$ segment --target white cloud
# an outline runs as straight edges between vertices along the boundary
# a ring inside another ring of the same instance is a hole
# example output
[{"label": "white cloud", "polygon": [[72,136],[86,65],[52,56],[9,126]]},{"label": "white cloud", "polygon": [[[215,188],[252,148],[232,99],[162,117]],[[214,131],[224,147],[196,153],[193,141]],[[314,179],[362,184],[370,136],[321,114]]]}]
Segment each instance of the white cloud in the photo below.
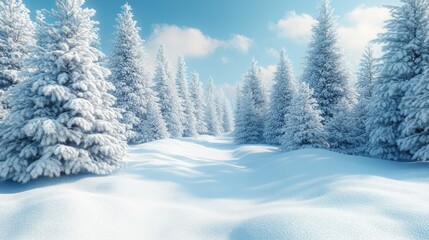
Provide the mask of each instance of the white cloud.
[{"label": "white cloud", "polygon": [[270,29],[277,31],[278,37],[284,37],[292,39],[301,43],[306,43],[310,40],[312,27],[316,22],[314,18],[308,14],[302,13],[304,14],[298,14],[294,11],[286,13],[286,16],[279,20],[275,23],[270,23]]},{"label": "white cloud", "polygon": [[352,65],[356,66],[366,45],[371,41],[376,38],[379,33],[383,32],[384,21],[390,18],[390,14],[388,9],[383,7],[368,7],[361,5],[345,15],[345,23],[339,27],[339,33],[341,45],[343,47],[351,61]]},{"label": "white cloud", "polygon": [[146,44],[147,48],[151,51],[156,51],[160,45],[164,45],[169,55],[175,57],[174,59],[180,56],[202,57],[207,55],[213,52],[221,43],[219,40],[210,37],[203,34],[199,29],[193,28],[185,28],[173,25],[156,25]]},{"label": "white cloud", "polygon": [[235,49],[239,50],[243,52],[247,52],[249,50],[253,43],[253,40],[243,35],[235,34],[234,34],[231,39],[224,43],[227,47],[231,47]]},{"label": "white cloud", "polygon": [[174,25],[156,25],[152,33],[146,43],[147,49],[157,49],[160,45],[164,45],[169,54],[176,56],[195,57],[203,57],[208,55],[215,51],[219,47],[232,48],[244,52],[248,51],[253,43],[251,39],[243,35],[235,34],[228,40],[220,40],[206,35],[200,30],[196,28],[185,27],[181,27]]},{"label": "white cloud", "polygon": [[173,71],[176,69],[176,62],[179,56],[188,57],[204,57],[209,55],[219,48],[229,48],[244,52],[248,51],[253,43],[251,39],[245,36],[237,34],[233,35],[230,39],[224,40],[220,40],[209,36],[203,33],[200,29],[188,27],[182,27],[174,25],[155,25],[153,31],[146,42],[146,47],[148,52],[150,65],[153,67],[156,57],[157,50],[160,45],[164,45]]}]

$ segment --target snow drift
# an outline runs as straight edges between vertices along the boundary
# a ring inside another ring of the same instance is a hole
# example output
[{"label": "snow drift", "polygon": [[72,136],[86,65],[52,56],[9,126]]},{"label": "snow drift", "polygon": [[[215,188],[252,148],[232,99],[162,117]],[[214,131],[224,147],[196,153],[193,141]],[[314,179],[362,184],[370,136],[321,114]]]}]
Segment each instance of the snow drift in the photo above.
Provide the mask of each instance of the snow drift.
[{"label": "snow drift", "polygon": [[0,239],[183,239],[187,240],[216,239],[388,239],[424,239],[429,237],[429,165],[422,163],[400,163],[360,157],[353,157],[316,149],[309,149],[286,153],[281,152],[275,147],[260,145],[233,145],[230,137],[216,137],[202,136],[196,139],[163,140],[129,148],[128,168],[110,176],[98,177],[91,175],[70,176],[57,179],[40,179],[25,185],[8,182],[0,183]]}]

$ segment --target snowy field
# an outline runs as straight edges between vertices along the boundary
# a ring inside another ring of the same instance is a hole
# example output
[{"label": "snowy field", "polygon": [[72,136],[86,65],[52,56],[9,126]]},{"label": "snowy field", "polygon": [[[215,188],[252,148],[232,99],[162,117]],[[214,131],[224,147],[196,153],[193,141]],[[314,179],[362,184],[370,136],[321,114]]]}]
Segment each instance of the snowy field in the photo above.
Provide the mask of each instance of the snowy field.
[{"label": "snowy field", "polygon": [[173,240],[234,239],[252,240],[298,239],[429,239],[429,164],[392,162],[359,157],[351,157],[322,150],[309,149],[286,153],[279,152],[277,148],[269,146],[234,146],[230,137],[216,137],[202,136],[197,139],[164,140],[129,148],[128,168],[106,177],[82,176],[63,177],[59,179],[37,180],[25,185],[14,183],[0,183],[0,239],[126,239]]}]

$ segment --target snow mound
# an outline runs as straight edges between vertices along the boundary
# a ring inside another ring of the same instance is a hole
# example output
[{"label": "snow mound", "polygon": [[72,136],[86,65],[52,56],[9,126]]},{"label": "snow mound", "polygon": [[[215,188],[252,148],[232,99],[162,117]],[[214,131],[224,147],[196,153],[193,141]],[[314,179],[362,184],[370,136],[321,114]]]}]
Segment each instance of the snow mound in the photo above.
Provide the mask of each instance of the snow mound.
[{"label": "snow mound", "polygon": [[99,177],[83,175],[51,179],[37,180],[26,185],[7,182],[0,183],[0,239],[182,239],[186,240],[223,239],[263,240],[284,239],[429,239],[429,164],[392,162],[360,157],[354,157],[316,149],[309,149],[286,153],[280,152],[276,147],[261,145],[233,145],[230,137],[201,136],[196,139],[166,140],[130,147],[127,168],[111,176]]}]

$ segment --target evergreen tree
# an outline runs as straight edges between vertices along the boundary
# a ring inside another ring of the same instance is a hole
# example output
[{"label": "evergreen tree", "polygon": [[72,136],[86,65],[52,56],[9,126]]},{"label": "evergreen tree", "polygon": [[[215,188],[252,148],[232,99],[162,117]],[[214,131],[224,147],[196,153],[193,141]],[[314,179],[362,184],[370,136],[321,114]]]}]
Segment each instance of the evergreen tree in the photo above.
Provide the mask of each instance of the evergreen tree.
[{"label": "evergreen tree", "polygon": [[43,12],[50,17],[50,21],[45,21],[42,15],[38,16],[38,47],[33,60],[35,73],[11,90],[9,101],[11,109],[0,129],[0,178],[23,182],[42,176],[58,177],[62,174],[75,174],[81,171],[87,171],[98,174],[107,174],[124,165],[123,158],[126,153],[125,128],[118,120],[120,114],[118,110],[112,107],[115,101],[114,97],[107,92],[114,88],[106,79],[109,73],[108,69],[101,67],[100,60],[103,55],[95,46],[98,40],[97,22],[91,19],[95,14],[94,10],[82,7],[85,0],[56,0],[57,10]]},{"label": "evergreen tree", "polygon": [[193,101],[191,99],[189,91],[186,70],[186,66],[185,62],[183,58],[179,58],[178,63],[178,68],[176,76],[176,82],[178,89],[178,93],[181,104],[182,114],[181,113],[182,119],[183,131],[183,136],[188,137],[194,137],[198,134],[196,129],[195,108]]},{"label": "evergreen tree", "polygon": [[206,91],[207,102],[206,113],[206,119],[208,131],[208,134],[216,136],[220,135],[222,133],[221,124],[219,121],[217,108],[216,89],[212,78],[210,78]]},{"label": "evergreen tree", "polygon": [[[241,93],[241,85],[239,84],[237,84],[236,91],[236,101],[234,111],[234,115],[236,116],[238,116],[241,108],[241,100],[242,102]],[[237,117],[235,118],[235,122],[237,122]]]},{"label": "evergreen tree", "polygon": [[241,128],[237,126],[243,126],[243,121],[242,123],[243,118],[241,117],[242,107],[242,103],[243,99],[241,95],[241,86],[239,83],[236,88],[236,98],[234,110],[234,130],[233,135],[234,133],[234,139],[240,138],[242,137],[238,137],[238,134],[243,134],[243,132],[238,132],[237,129]]},{"label": "evergreen tree", "polygon": [[151,87],[151,80],[147,72],[147,68],[145,62],[145,53],[142,39],[139,34],[140,30],[137,26],[137,22],[133,19],[132,8],[126,3],[122,8],[122,12],[118,15],[115,36],[113,52],[109,60],[109,66],[112,72],[110,77],[111,81],[115,86],[115,90],[114,94],[117,98],[116,107],[124,110],[122,122],[128,126],[127,137],[129,143],[136,144],[167,138],[168,136],[167,130],[158,105],[156,97]]},{"label": "evergreen tree", "polygon": [[[421,94],[414,83],[418,83],[428,65],[428,46],[427,42],[428,36],[428,4],[426,0],[402,0],[402,6],[390,6],[392,18],[385,24],[386,32],[380,35],[378,41],[383,44],[383,52],[380,76],[375,83],[369,111],[370,118],[368,122],[370,130],[370,155],[389,160],[411,159],[413,153],[419,144],[426,145],[419,139],[423,130],[417,125],[412,126],[412,121],[427,118],[427,113],[423,113],[423,118],[418,117],[419,106],[411,106],[419,101],[415,102],[409,99],[420,99],[422,95],[413,97],[410,95]],[[400,144],[403,151],[398,147],[398,140],[401,138],[405,139]],[[407,99],[403,99],[408,88]],[[423,95],[426,90],[422,90]]]},{"label": "evergreen tree", "polygon": [[35,34],[35,28],[33,23],[30,19],[30,13],[21,0],[0,0],[0,121],[7,113],[8,106],[5,101],[9,88],[14,85],[22,81],[25,77],[23,73],[28,71],[28,67],[26,61],[30,56],[36,42],[34,34]]},{"label": "evergreen tree", "polygon": [[373,95],[373,88],[376,81],[379,75],[379,60],[374,56],[374,52],[371,44],[368,44],[365,49],[361,59],[359,67],[357,80],[358,80],[357,84],[357,88],[359,96],[358,101],[364,103],[363,106],[368,105]]},{"label": "evergreen tree", "polygon": [[266,116],[266,112],[268,103],[266,93],[262,83],[261,72],[255,61],[253,61],[252,66],[246,75],[244,81],[239,97],[240,103],[240,107],[236,117],[235,132],[234,138],[236,143],[243,144],[251,144],[264,142],[263,131],[264,133],[264,123]]},{"label": "evergreen tree", "polygon": [[146,137],[142,141],[147,142],[168,138],[169,134],[167,130],[165,122],[160,112],[160,108],[158,104],[158,100],[156,96],[151,88],[149,88],[146,93],[147,93],[146,97],[147,101],[146,113],[141,120],[143,132],[142,136]]},{"label": "evergreen tree", "polygon": [[357,78],[358,102],[354,108],[352,113],[355,117],[354,123],[355,135],[357,143],[361,147],[355,150],[357,154],[367,154],[368,145],[369,141],[369,135],[370,129],[366,125],[369,118],[369,104],[373,95],[373,87],[376,80],[379,74],[379,61],[374,55],[373,49],[370,43],[366,48],[361,59],[359,69],[357,74]]},{"label": "evergreen tree", "polygon": [[317,101],[312,96],[313,92],[306,83],[300,83],[298,90],[292,99],[292,103],[290,109],[285,116],[286,122],[284,131],[285,133],[281,141],[282,148],[287,151],[297,150],[303,148],[328,148],[329,144],[327,143],[326,136],[322,122],[321,111],[318,110]]},{"label": "evergreen tree", "polygon": [[176,85],[173,80],[169,71],[169,66],[166,57],[165,51],[162,45],[159,49],[157,57],[157,64],[155,72],[155,90],[158,94],[161,111],[164,120],[165,120],[168,131],[173,138],[177,138],[182,136],[183,130],[182,120],[181,113],[182,113]]},{"label": "evergreen tree", "polygon": [[327,121],[334,115],[334,108],[341,99],[346,99],[350,104],[354,103],[356,95],[351,80],[351,76],[347,70],[344,61],[338,42],[337,24],[329,0],[322,0],[319,7],[319,12],[316,18],[317,22],[313,27],[312,32],[312,39],[309,45],[306,60],[306,64],[304,68],[303,78],[310,86],[314,91],[314,97],[318,103],[319,107],[322,112],[323,119]]},{"label": "evergreen tree", "polygon": [[[401,134],[398,143],[401,150],[406,152],[411,155],[413,160],[418,161],[429,161],[429,63],[429,40],[428,42],[429,22],[428,14],[429,12],[429,2],[426,0],[412,0],[404,1],[403,11],[407,14],[401,15],[409,28],[400,27],[399,30],[408,30],[410,34],[414,34],[414,39],[406,39],[410,41],[404,48],[410,56],[414,57],[413,61],[410,60],[406,61],[409,67],[415,64],[410,70],[410,74],[416,74],[409,81],[408,85],[405,85],[407,90],[399,106],[399,108],[404,120],[400,125]],[[404,49],[401,53],[405,53]],[[424,71],[422,74],[422,68]]]},{"label": "evergreen tree", "polygon": [[224,130],[227,132],[232,132],[234,129],[234,113],[230,100],[226,98],[224,98],[224,118],[223,122]]},{"label": "evergreen tree", "polygon": [[225,132],[224,125],[225,111],[224,106],[225,108],[224,102],[224,98],[225,96],[221,94],[224,94],[222,90],[217,88],[215,90],[217,98],[216,99],[216,114],[220,127],[221,134]]},{"label": "evergreen tree", "polygon": [[291,105],[292,98],[295,91],[295,81],[290,60],[287,58],[286,53],[283,48],[280,53],[280,57],[274,79],[274,84],[271,93],[271,99],[269,109],[269,113],[267,117],[267,122],[265,126],[264,136],[267,143],[272,144],[279,145],[280,141],[284,134],[285,120],[285,116],[289,109]]},{"label": "evergreen tree", "polygon": [[355,109],[351,108],[348,102],[343,99],[334,108],[335,112],[334,116],[330,120],[326,122],[325,128],[327,135],[327,139],[331,149],[338,152],[347,154],[351,154],[356,155],[361,153],[362,149],[362,145],[366,139],[363,138],[361,131],[365,132],[364,125],[355,113]]},{"label": "evergreen tree", "polygon": [[192,75],[192,80],[190,86],[190,93],[192,101],[195,107],[195,111],[194,113],[196,124],[196,129],[198,134],[203,134],[207,133],[208,129],[207,128],[207,124],[205,118],[205,112],[206,106],[204,94],[204,90],[203,90],[201,82],[200,82],[198,73],[194,72]]},{"label": "evergreen tree", "polygon": [[368,117],[367,108],[372,95],[373,85],[376,80],[378,73],[378,60],[374,56],[373,50],[370,44],[365,49],[360,64],[358,74],[358,101],[356,105],[352,107],[346,100],[340,100],[334,108],[334,115],[326,124],[325,129],[328,135],[328,142],[332,150],[347,154],[359,155],[366,154],[369,140],[369,135],[365,125]]},{"label": "evergreen tree", "polygon": [[220,104],[222,105],[221,110],[222,108],[222,119],[221,121],[224,132],[231,132],[234,128],[234,119],[232,107],[230,102],[226,96],[223,90],[220,90]]},{"label": "evergreen tree", "polygon": [[258,126],[256,126],[249,124],[249,119],[254,119],[257,113],[254,106],[249,104],[252,100],[251,92],[249,95],[245,95],[243,90],[240,87],[240,91],[237,95],[237,101],[235,122],[234,141],[238,144],[246,144],[259,143],[260,139],[258,135]]},{"label": "evergreen tree", "polygon": [[406,151],[412,155],[412,159],[416,161],[422,161],[429,162],[429,111],[428,113],[429,105],[429,70],[425,70],[425,75],[411,80],[410,84],[411,86],[407,92],[400,105],[401,113],[407,117],[401,125],[402,130],[400,139],[398,141],[399,146],[402,151]]}]

